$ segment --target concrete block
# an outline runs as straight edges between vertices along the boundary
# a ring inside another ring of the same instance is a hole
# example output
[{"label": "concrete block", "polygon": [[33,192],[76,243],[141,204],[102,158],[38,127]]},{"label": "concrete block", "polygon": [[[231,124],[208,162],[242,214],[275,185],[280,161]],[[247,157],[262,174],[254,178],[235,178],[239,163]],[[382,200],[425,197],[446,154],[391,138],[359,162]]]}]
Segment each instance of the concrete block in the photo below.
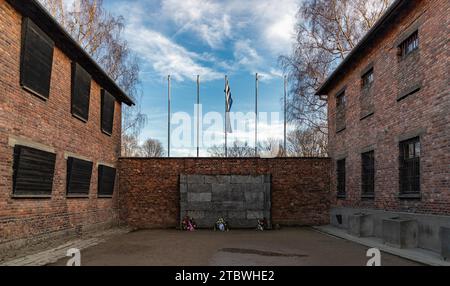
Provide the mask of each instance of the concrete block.
[{"label": "concrete block", "polygon": [[231,178],[231,184],[246,184],[248,180],[248,176],[236,175],[232,175]]},{"label": "concrete block", "polygon": [[264,186],[264,191],[266,195],[267,198],[270,198],[271,190],[271,184],[269,183],[265,183]]},{"label": "concrete block", "polygon": [[[262,219],[264,216],[264,212],[262,211],[247,211],[247,219],[251,220],[255,220],[255,221],[259,219]],[[256,226],[256,221],[255,224]]]},{"label": "concrete block", "polygon": [[262,192],[245,192],[245,200],[247,203],[258,202],[264,202],[264,193]]},{"label": "concrete block", "polygon": [[181,174],[180,175],[180,184],[184,184],[188,182],[187,179],[187,175]]},{"label": "concrete block", "polygon": [[217,210],[218,211],[228,211],[243,210],[244,208],[244,203],[241,201],[225,201],[221,202],[213,202],[213,209]]},{"label": "concrete block", "polygon": [[187,215],[191,218],[195,219],[193,220],[202,219],[206,217],[206,211],[190,210],[191,211],[187,211]]},{"label": "concrete block", "polygon": [[382,224],[383,242],[387,245],[394,247],[401,248],[416,248],[418,245],[418,224],[416,220],[397,218],[392,218],[388,219],[383,219]]},{"label": "concrete block", "polygon": [[188,191],[190,193],[204,193],[211,192],[211,185],[209,184],[197,184],[193,183],[187,185]]},{"label": "concrete block", "polygon": [[239,219],[228,219],[228,222],[230,229],[249,228],[256,229],[257,224],[257,220]]},{"label": "concrete block", "polygon": [[211,193],[188,193],[188,202],[211,202],[211,198],[212,199]]},{"label": "concrete block", "polygon": [[258,175],[260,176],[249,176],[248,179],[248,183],[251,184],[263,184],[264,182],[264,176],[262,175]]},{"label": "concrete block", "polygon": [[265,202],[263,201],[254,201],[250,202],[246,202],[245,204],[245,208],[248,210],[257,211],[264,210],[265,208]]},{"label": "concrete block", "polygon": [[212,200],[213,202],[234,201],[243,201],[244,199],[244,194],[239,187],[240,185],[233,186],[227,185],[212,185]]},{"label": "concrete block", "polygon": [[264,180],[264,178],[263,176],[237,175],[232,175],[231,178],[231,184],[262,184]]},{"label": "concrete block", "polygon": [[196,219],[196,221],[198,228],[207,229],[213,229],[214,227],[215,221],[216,223],[217,218],[207,216],[207,217],[202,218],[200,219]]},{"label": "concrete block", "polygon": [[215,176],[204,176],[206,185],[207,184],[229,184],[231,180],[231,176],[221,175],[217,175]]},{"label": "concrete block", "polygon": [[226,217],[229,219],[244,219],[244,221],[247,217],[247,215],[246,211],[228,211]]},{"label": "concrete block", "polygon": [[441,254],[444,260],[449,260],[450,256],[450,228],[445,227],[441,227],[440,230],[441,251]]},{"label": "concrete block", "polygon": [[181,194],[180,192],[180,202],[187,202],[188,200],[187,196],[188,198],[188,196],[186,192],[182,192]]},{"label": "concrete block", "polygon": [[209,211],[213,209],[213,204],[210,202],[200,202],[191,201],[184,203],[180,203],[180,207],[181,211],[194,210],[205,211]]},{"label": "concrete block", "polygon": [[355,236],[360,237],[366,237],[373,236],[373,221],[372,216],[367,214],[362,213],[358,213],[353,215],[349,215],[348,220],[348,233]]},{"label": "concrete block", "polygon": [[182,184],[180,184],[180,193],[187,193],[188,189],[188,185],[184,183]]},{"label": "concrete block", "polygon": [[244,184],[243,187],[245,192],[263,192],[265,191],[264,186],[264,184]]},{"label": "concrete block", "polygon": [[202,175],[189,175],[188,174],[187,179],[188,184],[204,184],[204,176]]}]

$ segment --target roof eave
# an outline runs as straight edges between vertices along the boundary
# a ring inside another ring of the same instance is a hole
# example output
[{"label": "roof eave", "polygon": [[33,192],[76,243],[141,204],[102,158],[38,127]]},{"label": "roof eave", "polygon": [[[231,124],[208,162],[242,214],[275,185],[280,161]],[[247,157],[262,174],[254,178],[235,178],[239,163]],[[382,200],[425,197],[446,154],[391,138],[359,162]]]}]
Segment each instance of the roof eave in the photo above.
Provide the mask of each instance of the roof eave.
[{"label": "roof eave", "polygon": [[72,61],[76,61],[88,71],[89,71],[94,80],[98,82],[104,88],[108,90],[117,100],[126,104],[129,106],[135,105],[134,101],[115,83],[97,63],[71,36],[49,13],[37,0],[6,0],[11,5],[24,16],[29,18],[44,31],[55,41],[55,45],[65,53]]}]

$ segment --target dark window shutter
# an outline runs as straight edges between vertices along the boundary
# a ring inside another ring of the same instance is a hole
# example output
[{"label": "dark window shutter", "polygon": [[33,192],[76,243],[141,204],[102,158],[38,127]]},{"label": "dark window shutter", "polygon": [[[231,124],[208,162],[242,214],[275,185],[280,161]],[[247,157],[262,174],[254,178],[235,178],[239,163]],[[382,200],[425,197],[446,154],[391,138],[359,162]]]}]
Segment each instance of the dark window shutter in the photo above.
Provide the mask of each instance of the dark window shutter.
[{"label": "dark window shutter", "polygon": [[370,151],[362,154],[362,178],[361,176],[362,182],[362,195],[371,196],[375,195],[374,194],[375,172],[375,168],[374,151]]},{"label": "dark window shutter", "polygon": [[51,195],[52,189],[56,158],[56,154],[51,153],[23,146],[17,145],[14,147],[13,186],[13,193],[16,195]]},{"label": "dark window shutter", "polygon": [[337,161],[337,187],[338,197],[345,197],[346,195],[346,160],[344,159]]},{"label": "dark window shutter", "polygon": [[114,191],[114,187],[116,174],[116,170],[117,169],[102,165],[99,165],[98,170],[98,195],[101,196],[112,196]]},{"label": "dark window shutter", "polygon": [[106,90],[102,90],[101,95],[101,125],[102,131],[110,135],[112,135],[113,126],[114,114],[115,100],[113,96],[108,92]]},{"label": "dark window shutter", "polygon": [[93,163],[91,162],[69,157],[67,161],[67,195],[88,195],[89,193],[91,177],[92,173]]},{"label": "dark window shutter", "polygon": [[23,87],[44,99],[48,99],[49,97],[51,76],[53,57],[53,52],[54,42],[36,25],[29,18],[24,18],[22,25],[22,39],[21,62],[20,83]]},{"label": "dark window shutter", "polygon": [[406,141],[400,142],[400,160],[399,164],[400,168],[399,173],[400,194],[420,194],[420,138],[418,137]]},{"label": "dark window shutter", "polygon": [[71,108],[72,114],[79,118],[87,121],[89,116],[90,89],[91,87],[91,78],[90,74],[83,69],[78,63],[72,62],[72,85]]}]

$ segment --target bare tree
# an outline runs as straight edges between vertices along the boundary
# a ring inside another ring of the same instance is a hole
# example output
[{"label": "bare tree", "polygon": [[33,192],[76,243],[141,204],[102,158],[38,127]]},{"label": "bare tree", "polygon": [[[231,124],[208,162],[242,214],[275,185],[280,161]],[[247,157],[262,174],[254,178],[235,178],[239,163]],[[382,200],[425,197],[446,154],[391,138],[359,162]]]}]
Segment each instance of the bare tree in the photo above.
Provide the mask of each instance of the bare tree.
[{"label": "bare tree", "polygon": [[[48,10],[65,28],[68,32],[105,71],[136,103],[136,106],[132,108],[125,106],[123,107],[122,126],[122,139],[124,145],[134,141],[129,138],[134,136],[136,141],[139,134],[146,123],[146,117],[141,111],[140,104],[142,96],[139,79],[139,62],[129,49],[128,43],[123,38],[124,20],[122,16],[115,17],[104,9],[102,0],[77,0],[73,2],[71,7],[66,7],[62,0],[39,0]],[[126,146],[121,150],[131,150],[134,145]],[[125,153],[124,156],[130,155]]]},{"label": "bare tree", "polygon": [[[273,157],[280,157],[283,155],[283,151],[280,140],[272,138],[258,142],[258,150],[259,156]],[[229,158],[255,157],[255,150],[254,146],[249,146],[248,142],[244,142],[237,140],[232,143],[232,145],[227,147],[227,154]],[[208,149],[208,153],[213,157],[225,157],[225,153],[224,144],[220,145],[214,145]]]},{"label": "bare tree", "polygon": [[310,128],[304,129],[298,129],[289,133],[287,139],[287,156],[304,157],[324,157],[328,155],[327,144],[326,136],[322,133]]},{"label": "bare tree", "polygon": [[296,28],[297,32],[297,40],[291,56],[280,56],[280,62],[288,74],[291,85],[288,108],[288,117],[290,121],[295,123],[301,128],[307,128],[311,131],[318,132],[324,135],[319,137],[327,142],[327,106],[325,101],[315,96],[315,92],[334,68],[342,61],[386,10],[393,0],[304,0],[299,9],[297,16],[298,20]]},{"label": "bare tree", "polygon": [[[247,157],[253,157],[255,156],[254,147],[252,147],[247,143],[249,142],[244,142],[237,140],[233,142],[231,146],[227,146],[227,153],[228,157],[234,158]],[[208,153],[213,157],[225,157],[225,149],[224,144],[220,145],[215,145],[213,146],[208,149]]]},{"label": "bare tree", "polygon": [[141,147],[142,151],[142,156],[147,157],[160,157],[164,156],[165,153],[163,145],[159,140],[153,139],[147,139],[143,144]]},{"label": "bare tree", "polygon": [[283,147],[281,140],[274,138],[269,138],[266,140],[260,141],[258,144],[258,151],[260,156],[271,157],[269,158],[279,157],[283,157],[284,154]]},{"label": "bare tree", "polygon": [[121,152],[122,156],[127,157],[138,157],[142,155],[142,151],[141,146],[140,146],[136,136],[131,136],[126,134],[122,136],[122,141]]}]

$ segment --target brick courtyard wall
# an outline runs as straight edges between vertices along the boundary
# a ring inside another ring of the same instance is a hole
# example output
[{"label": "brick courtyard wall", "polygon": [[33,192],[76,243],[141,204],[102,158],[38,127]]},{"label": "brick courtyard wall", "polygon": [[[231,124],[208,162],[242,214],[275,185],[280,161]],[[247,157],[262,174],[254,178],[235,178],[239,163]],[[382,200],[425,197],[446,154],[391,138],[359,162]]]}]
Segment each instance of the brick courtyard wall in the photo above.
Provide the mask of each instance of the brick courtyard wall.
[{"label": "brick courtyard wall", "polygon": [[192,175],[198,174],[207,175],[272,175],[272,219],[274,224],[287,225],[320,225],[329,223],[329,175],[330,159],[279,158],[275,159],[262,159],[250,158],[244,159],[202,158],[158,159],[120,158],[119,163],[119,179],[120,191],[119,195],[120,217],[121,221],[135,228],[168,228],[177,227],[180,208],[179,174]]},{"label": "brick courtyard wall", "polygon": [[[42,237],[66,232],[73,233],[97,225],[118,222],[113,200],[97,198],[97,163],[116,165],[120,153],[121,113],[120,104],[116,101],[113,133],[112,137],[102,134],[100,127],[100,86],[92,80],[89,119],[86,124],[71,115],[71,60],[55,47],[51,80],[50,96],[48,101],[44,101],[22,89],[19,82],[20,75],[21,15],[3,0],[0,0],[0,199],[0,244],[15,243],[22,239],[38,240]],[[23,143],[44,147],[53,151],[57,154],[52,196],[48,199],[14,199],[12,193],[13,143]],[[94,162],[89,198],[66,198],[66,157],[73,154]]]},{"label": "brick courtyard wall", "polygon": [[[450,130],[449,55],[448,43],[450,2],[445,0],[435,1],[410,1],[409,8],[404,10],[394,25],[354,62],[333,85],[328,95],[330,156],[333,158],[331,187],[333,195],[333,206],[363,208],[445,215],[450,215]],[[421,199],[399,199],[399,142],[416,136],[421,136]],[[361,199],[361,153],[372,149],[375,153],[375,199]],[[374,82],[371,93],[374,115],[361,119],[365,114],[365,105],[360,102],[364,95],[361,89],[361,73],[372,63],[374,68]],[[398,60],[397,45],[402,36],[418,27],[419,39],[419,49],[403,61]],[[346,130],[336,133],[336,94],[346,85],[347,106],[346,111]],[[346,189],[347,195],[345,199],[336,199],[336,160],[346,157]],[[421,90],[399,101],[398,97],[410,88],[421,83]]]}]

